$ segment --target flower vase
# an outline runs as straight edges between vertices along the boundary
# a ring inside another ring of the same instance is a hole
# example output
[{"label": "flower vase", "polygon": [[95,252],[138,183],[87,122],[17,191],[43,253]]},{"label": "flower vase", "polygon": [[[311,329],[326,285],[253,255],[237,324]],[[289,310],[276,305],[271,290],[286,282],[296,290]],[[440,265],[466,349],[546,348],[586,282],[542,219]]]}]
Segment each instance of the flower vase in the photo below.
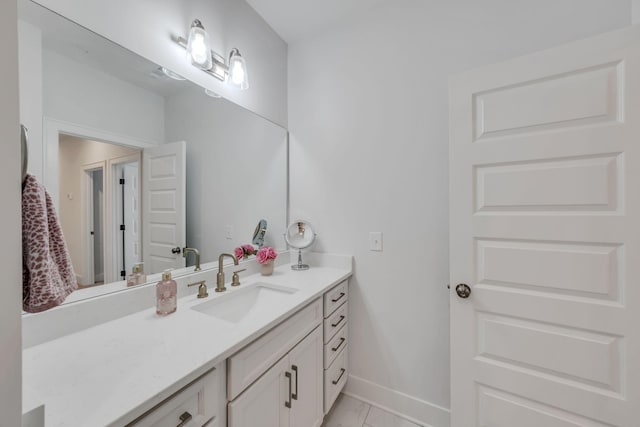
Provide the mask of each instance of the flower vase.
[{"label": "flower vase", "polygon": [[260,269],[261,267],[261,271],[260,271],[263,276],[268,276],[272,275],[274,268],[274,262],[275,261],[271,260],[265,264],[261,264]]}]

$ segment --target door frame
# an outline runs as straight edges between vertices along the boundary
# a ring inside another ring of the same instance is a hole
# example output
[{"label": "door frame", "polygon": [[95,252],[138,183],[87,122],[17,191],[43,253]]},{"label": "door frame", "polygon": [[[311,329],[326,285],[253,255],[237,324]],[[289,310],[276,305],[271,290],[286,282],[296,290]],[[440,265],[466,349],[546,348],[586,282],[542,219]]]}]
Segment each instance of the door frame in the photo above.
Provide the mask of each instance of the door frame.
[{"label": "door frame", "polygon": [[[103,174],[103,194],[105,194],[106,172],[106,161],[82,165],[82,188],[81,201],[82,217],[81,235],[83,259],[81,270],[82,281],[87,283],[91,281],[90,285],[95,284],[94,255],[94,242],[95,236],[91,234],[89,230],[95,228],[94,217],[94,200],[93,181],[92,172],[102,170]],[[106,216],[106,210],[103,206],[102,224],[103,236],[103,241],[105,236]],[[106,265],[106,251],[103,251],[103,265]],[[104,279],[106,279],[106,271],[104,271]]]},{"label": "door frame", "polygon": [[[139,205],[138,209],[139,239],[139,243],[140,259],[143,259],[142,240],[142,188],[141,184],[142,174],[142,151],[137,153],[109,160],[107,165],[110,175],[110,183],[112,189],[119,188],[119,177],[115,172],[117,167],[124,164],[138,162],[138,195]],[[110,247],[109,254],[111,261],[118,259],[118,234],[120,230],[116,228],[117,225],[118,213],[122,208],[122,200],[118,197],[119,191],[110,191],[111,206],[108,213],[109,217],[110,230],[109,235]],[[120,272],[115,261],[111,262],[113,278],[119,278]]]},{"label": "door frame", "polygon": [[59,140],[60,134],[64,134],[91,140],[134,148],[141,149],[163,145],[158,141],[146,140],[101,129],[81,124],[61,120],[48,116],[43,116],[43,162],[44,166],[43,175],[43,183],[47,189],[54,203],[55,208],[59,210]]},{"label": "door frame", "polygon": [[[604,109],[602,114],[554,121],[550,120],[521,124],[528,134],[499,133],[520,128],[506,125],[491,127],[483,142],[485,129],[473,121],[484,116],[474,106],[487,105],[477,94],[489,94],[522,87],[527,83],[547,82],[583,72],[616,67],[619,74],[637,76],[640,25],[557,46],[546,50],[450,76],[449,98],[450,212],[450,277],[451,425],[467,427],[473,414],[480,414],[478,396],[473,395],[474,382],[485,386],[484,393],[508,403],[511,395],[523,398],[522,403],[514,399],[513,404],[524,408],[535,408],[531,403],[540,404],[536,411],[556,410],[559,418],[568,413],[578,419],[585,418],[599,425],[628,425],[633,406],[624,407],[627,399],[638,399],[640,377],[633,368],[626,368],[626,355],[620,356],[618,368],[625,388],[590,388],[589,380],[572,382],[562,377],[546,390],[545,383],[555,371],[542,365],[528,370],[525,358],[521,358],[523,370],[511,368],[512,377],[500,376],[500,370],[507,366],[497,357],[491,371],[481,369],[483,348],[477,313],[497,314],[520,321],[523,329],[539,330],[541,324],[553,333],[570,338],[565,331],[592,332],[624,341],[619,348],[620,353],[638,354],[638,336],[630,333],[637,322],[629,321],[627,313],[637,313],[638,288],[625,281],[630,276],[626,254],[638,252],[638,245],[630,235],[634,230],[617,220],[621,218],[633,219],[638,209],[638,197],[629,198],[627,183],[634,183],[629,152],[636,162],[638,151],[627,142],[610,141],[603,130],[620,126],[619,139],[640,133],[636,118],[638,114],[637,99],[625,91],[631,87],[634,95],[638,92],[638,81],[622,78],[616,109]],[[574,305],[566,304],[571,294],[544,292],[545,281],[537,281],[538,289],[512,289],[495,299],[502,282],[518,284],[518,280],[505,275],[506,279],[482,282],[486,275],[478,249],[477,240],[528,242],[536,241],[545,245],[621,247],[621,255],[609,264],[620,270],[619,290],[625,294],[624,304],[613,296],[608,300],[574,300]],[[475,194],[483,191],[476,174],[478,166],[521,165],[614,155],[624,155],[625,163],[616,165],[623,188],[609,191],[620,204],[608,211],[542,208],[538,211],[522,202],[521,210],[508,211],[509,203],[491,205],[473,221],[472,216],[485,208]],[[532,136],[542,139],[548,147],[559,141],[567,142],[555,151],[527,144]],[[458,283],[466,283],[474,290],[468,300],[457,298],[455,288]],[[560,122],[559,131],[583,131],[578,143],[569,144],[568,138],[553,127]],[[513,141],[511,150],[523,147],[521,157],[508,150],[503,150],[505,141]],[[524,298],[535,299],[543,308],[532,305],[522,311]],[[519,307],[509,305],[514,295],[522,298]],[[509,337],[496,329],[494,342]],[[536,224],[528,220],[535,212],[541,220]],[[486,155],[487,144],[493,144],[493,154]],[[601,123],[595,121],[607,114],[612,118]],[[544,317],[538,313],[552,313],[555,317]],[[596,397],[590,402],[585,396],[589,393]],[[597,315],[612,319],[603,323]],[[590,57],[595,52],[603,54],[600,58]],[[539,347],[541,353],[554,349]],[[502,227],[505,218],[512,222]],[[569,397],[567,390],[578,391]],[[593,117],[591,122],[577,120]],[[592,221],[600,228],[594,232]],[[572,313],[581,304],[582,311]],[[584,342],[597,342],[589,337]]]}]

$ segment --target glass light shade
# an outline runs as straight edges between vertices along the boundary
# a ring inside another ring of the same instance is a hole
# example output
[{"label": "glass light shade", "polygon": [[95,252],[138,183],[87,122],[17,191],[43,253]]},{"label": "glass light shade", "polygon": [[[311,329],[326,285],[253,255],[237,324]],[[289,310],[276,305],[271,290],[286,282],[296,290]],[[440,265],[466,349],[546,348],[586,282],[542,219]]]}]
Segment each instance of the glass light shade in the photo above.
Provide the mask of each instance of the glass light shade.
[{"label": "glass light shade", "polygon": [[207,70],[212,68],[213,64],[211,52],[211,46],[209,36],[202,25],[199,20],[194,20],[191,27],[189,34],[187,46],[187,57],[193,65],[201,68]]},{"label": "glass light shade", "polygon": [[234,48],[231,52],[229,60],[229,70],[228,83],[237,88],[241,90],[245,90],[249,88],[247,68],[246,63],[244,59],[240,54],[238,50]]}]

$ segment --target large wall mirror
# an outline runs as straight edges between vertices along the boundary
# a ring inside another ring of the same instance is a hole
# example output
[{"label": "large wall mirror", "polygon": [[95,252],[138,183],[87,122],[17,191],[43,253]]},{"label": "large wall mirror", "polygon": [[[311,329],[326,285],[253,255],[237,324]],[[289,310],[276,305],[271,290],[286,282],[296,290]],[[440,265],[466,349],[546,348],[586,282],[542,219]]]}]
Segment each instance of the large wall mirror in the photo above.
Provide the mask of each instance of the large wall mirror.
[{"label": "large wall mirror", "polygon": [[140,261],[148,277],[170,267],[179,274],[191,271],[196,258],[190,253],[185,258],[182,248],[197,248],[204,269],[223,252],[232,252],[234,247],[250,242],[259,220],[267,220],[266,244],[282,250],[285,246],[283,236],[287,221],[287,130],[200,87],[50,11],[30,1],[20,1],[19,26],[21,120],[29,129],[30,172],[43,183],[54,200],[79,286],[66,302],[127,289],[125,278]]}]

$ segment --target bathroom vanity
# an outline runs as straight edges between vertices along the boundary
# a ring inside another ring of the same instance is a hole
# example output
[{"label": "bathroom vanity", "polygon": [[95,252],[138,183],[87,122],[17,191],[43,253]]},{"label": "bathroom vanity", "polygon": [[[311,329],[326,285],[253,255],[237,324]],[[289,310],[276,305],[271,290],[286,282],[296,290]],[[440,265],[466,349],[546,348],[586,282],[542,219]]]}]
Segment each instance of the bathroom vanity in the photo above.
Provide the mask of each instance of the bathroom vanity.
[{"label": "bathroom vanity", "polygon": [[[288,263],[279,265],[272,276],[250,274],[241,278],[241,285],[218,294],[211,289],[208,298],[198,299],[194,288],[186,288],[187,283],[205,279],[209,285],[214,283],[216,268],[178,278],[179,296],[177,312],[165,317],[156,316],[152,300],[137,312],[42,342],[23,351],[24,409],[29,409],[44,403],[45,426],[165,426],[169,426],[262,427],[286,425],[304,427],[319,426],[347,380],[348,280],[352,273],[351,257],[314,254],[312,268],[307,271],[292,271]],[[58,308],[82,319],[83,304],[89,312],[96,310],[96,304],[107,306],[116,301],[115,294],[98,300],[86,300]],[[27,323],[29,328],[37,328],[37,323]],[[253,267],[255,259],[245,263]],[[139,288],[140,293],[153,286]]]}]

